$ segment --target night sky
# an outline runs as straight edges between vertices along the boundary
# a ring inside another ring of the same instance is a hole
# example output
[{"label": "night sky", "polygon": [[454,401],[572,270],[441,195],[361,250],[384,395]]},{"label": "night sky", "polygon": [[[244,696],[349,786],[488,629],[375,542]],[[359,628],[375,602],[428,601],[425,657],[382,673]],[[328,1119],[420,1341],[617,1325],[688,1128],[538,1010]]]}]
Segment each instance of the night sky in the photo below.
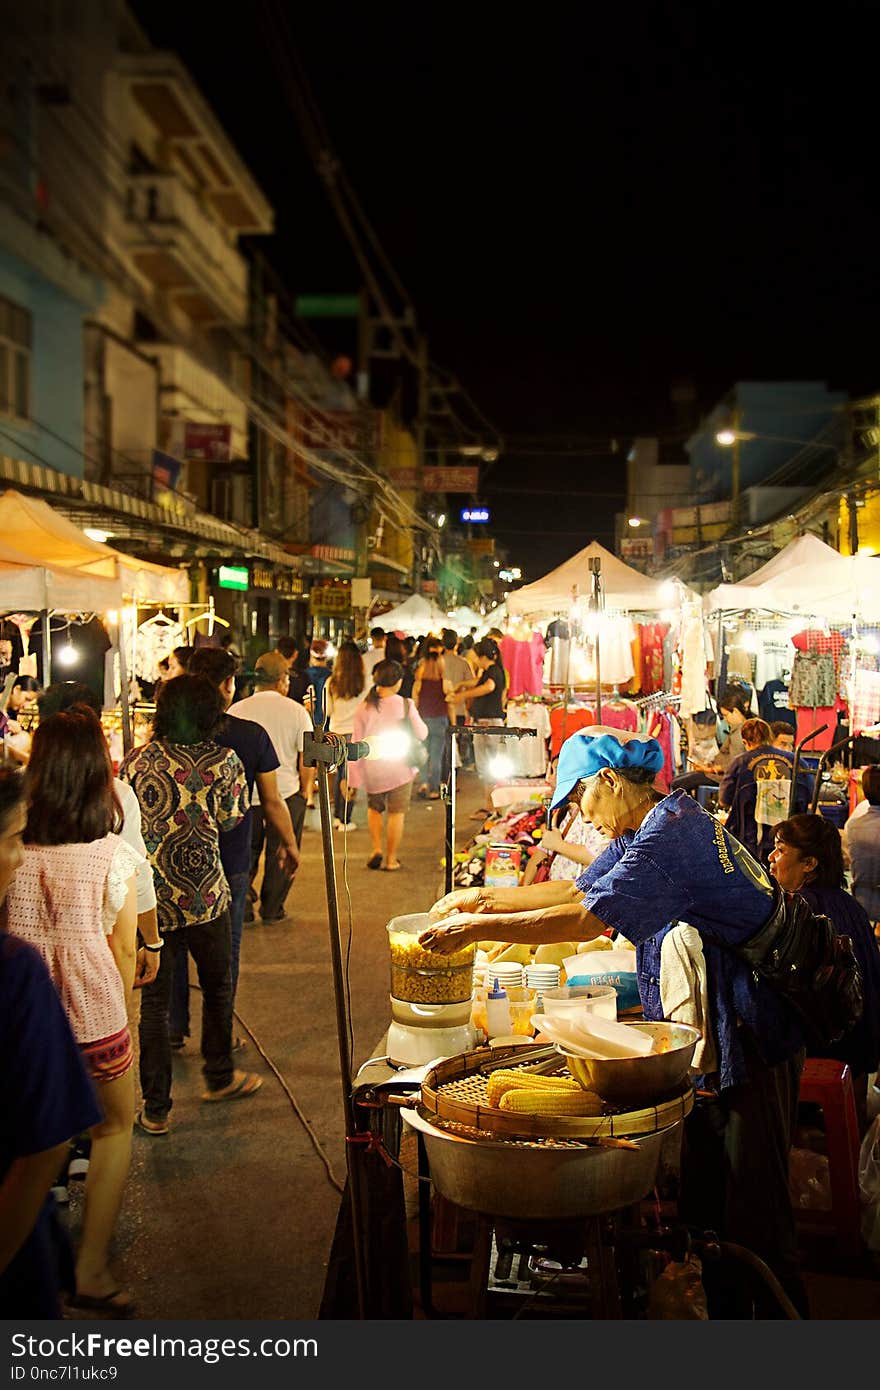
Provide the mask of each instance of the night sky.
[{"label": "night sky", "polygon": [[300,138],[269,29],[281,10],[342,162],[429,335],[432,357],[454,372],[506,441],[505,455],[486,474],[483,499],[493,507],[495,534],[532,579],[594,538],[611,544],[628,440],[636,433],[681,434],[669,398],[674,379],[693,379],[699,409],[707,409],[735,380],[809,377],[861,394],[880,387],[875,347],[880,311],[880,219],[876,181],[880,104],[877,92],[878,8],[852,0],[809,13],[796,5],[548,3],[518,16],[501,4],[296,5],[274,0],[227,7],[142,0],[135,8],[153,43],[179,51],[276,209],[278,234],[262,246],[293,292],[357,289],[358,272]]}]

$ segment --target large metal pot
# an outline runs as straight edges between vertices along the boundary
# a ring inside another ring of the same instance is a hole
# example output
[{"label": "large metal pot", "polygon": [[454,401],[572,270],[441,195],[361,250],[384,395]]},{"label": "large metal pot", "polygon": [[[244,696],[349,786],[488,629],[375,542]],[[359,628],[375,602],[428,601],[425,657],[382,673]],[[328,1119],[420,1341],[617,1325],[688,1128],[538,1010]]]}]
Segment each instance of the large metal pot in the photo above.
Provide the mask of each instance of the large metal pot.
[{"label": "large metal pot", "polygon": [[641,1200],[654,1186],[661,1150],[670,1128],[680,1128],[680,1124],[632,1140],[638,1148],[627,1149],[586,1146],[568,1148],[534,1144],[512,1144],[490,1139],[475,1142],[447,1132],[432,1123],[419,1110],[403,1110],[403,1119],[424,1137],[431,1177],[438,1192],[456,1205],[499,1218],[515,1220],[551,1220],[583,1218],[617,1210]]}]

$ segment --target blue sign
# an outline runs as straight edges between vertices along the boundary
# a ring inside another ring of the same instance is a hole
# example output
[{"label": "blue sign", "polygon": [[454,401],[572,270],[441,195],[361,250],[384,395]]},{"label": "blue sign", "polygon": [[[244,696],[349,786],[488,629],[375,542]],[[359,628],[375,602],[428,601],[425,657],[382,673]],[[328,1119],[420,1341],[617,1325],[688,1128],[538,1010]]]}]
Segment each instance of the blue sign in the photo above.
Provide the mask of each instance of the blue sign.
[{"label": "blue sign", "polygon": [[487,523],[490,519],[490,513],[488,508],[463,508],[460,512],[460,522],[481,523]]}]

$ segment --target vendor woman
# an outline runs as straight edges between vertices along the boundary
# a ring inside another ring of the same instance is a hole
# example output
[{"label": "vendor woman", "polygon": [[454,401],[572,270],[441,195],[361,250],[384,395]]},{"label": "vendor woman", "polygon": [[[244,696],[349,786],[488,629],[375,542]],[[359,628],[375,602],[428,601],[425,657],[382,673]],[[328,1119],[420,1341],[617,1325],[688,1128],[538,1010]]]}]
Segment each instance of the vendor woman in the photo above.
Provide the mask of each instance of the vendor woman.
[{"label": "vendor woman", "polygon": [[[798,1270],[794,1221],[788,1186],[788,1157],[795,1124],[804,1049],[801,1031],[790,1008],[729,949],[747,941],[770,918],[775,888],[767,872],[719,823],[682,791],[663,796],[652,785],[664,759],[656,740],[585,739],[573,734],[561,748],[554,805],[574,796],[584,816],[612,843],[574,882],[550,882],[513,889],[482,887],[450,893],[431,908],[435,920],[459,913],[451,922],[430,927],[420,937],[420,945],[444,954],[488,936],[531,945],[595,938],[613,927],[637,946],[640,990],[645,1018],[663,1019],[659,985],[661,940],[680,919],[697,929],[703,939],[717,1069],[698,1083],[708,1094],[699,1100],[686,1124],[679,1203],[682,1220],[748,1248],[766,1261],[797,1308],[806,1315],[806,1298]],[[743,1291],[725,1278],[712,1290],[709,1267],[704,1271],[714,1316],[748,1317]],[[487,930],[486,913],[494,914],[491,933]]]}]

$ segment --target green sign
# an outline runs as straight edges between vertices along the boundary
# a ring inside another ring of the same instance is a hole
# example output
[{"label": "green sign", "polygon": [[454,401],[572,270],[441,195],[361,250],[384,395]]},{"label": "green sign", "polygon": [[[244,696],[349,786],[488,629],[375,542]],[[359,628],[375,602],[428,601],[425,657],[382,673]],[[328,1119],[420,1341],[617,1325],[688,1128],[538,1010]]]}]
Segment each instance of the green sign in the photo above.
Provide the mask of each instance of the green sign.
[{"label": "green sign", "polygon": [[245,567],[221,565],[218,572],[218,586],[223,589],[246,591],[250,586],[250,578],[249,569]]},{"label": "green sign", "polygon": [[303,318],[344,318],[357,317],[360,311],[360,297],[356,294],[324,294],[322,295],[301,295],[296,298],[295,305],[296,314]]}]

